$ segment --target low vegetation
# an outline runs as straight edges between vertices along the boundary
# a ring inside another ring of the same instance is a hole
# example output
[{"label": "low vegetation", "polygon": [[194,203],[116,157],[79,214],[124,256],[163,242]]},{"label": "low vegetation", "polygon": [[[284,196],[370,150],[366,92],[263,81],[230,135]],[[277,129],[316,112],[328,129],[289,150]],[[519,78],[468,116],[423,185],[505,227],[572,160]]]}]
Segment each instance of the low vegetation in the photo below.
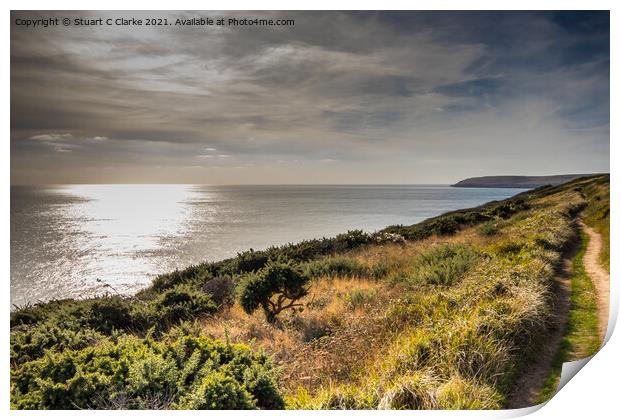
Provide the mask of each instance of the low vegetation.
[{"label": "low vegetation", "polygon": [[552,370],[541,390],[538,399],[540,403],[548,400],[554,395],[559,383],[563,363],[588,357],[594,355],[600,347],[601,343],[597,333],[598,327],[596,291],[593,283],[586,273],[583,259],[588,243],[588,237],[581,232],[579,250],[574,259],[571,280],[571,287],[570,312],[562,341],[558,352],[553,361]]},{"label": "low vegetation", "polygon": [[584,209],[583,216],[584,222],[595,229],[602,236],[603,242],[603,246],[600,256],[600,262],[609,272],[610,266],[610,191],[609,178],[599,178],[594,183],[577,186],[575,186],[587,201],[589,205]]},{"label": "low vegetation", "polygon": [[[610,177],[600,176],[577,180],[561,186],[539,188],[505,200],[432,218],[414,226],[392,226],[372,234],[354,230],[337,236],[244,253],[224,261],[202,264],[156,277],[152,286],[132,297],[106,295],[84,300],[62,300],[18,308],[11,313],[11,406],[15,408],[295,408],[307,409],[374,408],[399,409],[491,409],[503,407],[523,366],[537,356],[552,315],[553,279],[568,244],[577,235],[576,216],[604,221]],[[574,321],[587,331],[592,326]]]},{"label": "low vegetation", "polygon": [[14,372],[12,386],[12,400],[15,409],[40,409],[45,408],[112,409],[124,408],[133,409],[241,409],[254,408],[277,409],[283,407],[283,401],[278,391],[268,358],[262,354],[253,352],[248,347],[239,344],[231,345],[204,337],[183,334],[179,338],[167,337],[160,341],[126,336],[115,339],[103,339],[95,346],[82,349],[51,353],[46,357],[19,366]]}]

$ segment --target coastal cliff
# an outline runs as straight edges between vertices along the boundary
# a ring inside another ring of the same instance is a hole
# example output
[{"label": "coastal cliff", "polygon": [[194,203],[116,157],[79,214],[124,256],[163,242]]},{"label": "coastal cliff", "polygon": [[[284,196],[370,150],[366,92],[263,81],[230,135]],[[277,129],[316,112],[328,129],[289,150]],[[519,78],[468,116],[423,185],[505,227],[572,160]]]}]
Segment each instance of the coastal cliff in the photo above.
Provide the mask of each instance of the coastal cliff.
[{"label": "coastal cliff", "polygon": [[454,187],[481,188],[523,188],[528,189],[540,187],[546,185],[556,186],[583,177],[593,176],[596,174],[567,174],[565,175],[537,176],[487,176],[467,178],[452,185]]}]

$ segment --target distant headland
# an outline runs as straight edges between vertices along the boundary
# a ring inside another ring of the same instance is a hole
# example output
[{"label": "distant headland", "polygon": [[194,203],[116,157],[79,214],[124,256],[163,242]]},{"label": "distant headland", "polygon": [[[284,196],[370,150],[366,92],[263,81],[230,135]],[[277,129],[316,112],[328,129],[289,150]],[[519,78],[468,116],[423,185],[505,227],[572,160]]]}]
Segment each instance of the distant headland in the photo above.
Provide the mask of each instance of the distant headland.
[{"label": "distant headland", "polygon": [[591,176],[596,174],[567,174],[565,175],[537,176],[487,176],[467,178],[452,185],[454,187],[483,188],[536,188],[545,185],[551,185],[553,186],[568,182],[583,177]]}]

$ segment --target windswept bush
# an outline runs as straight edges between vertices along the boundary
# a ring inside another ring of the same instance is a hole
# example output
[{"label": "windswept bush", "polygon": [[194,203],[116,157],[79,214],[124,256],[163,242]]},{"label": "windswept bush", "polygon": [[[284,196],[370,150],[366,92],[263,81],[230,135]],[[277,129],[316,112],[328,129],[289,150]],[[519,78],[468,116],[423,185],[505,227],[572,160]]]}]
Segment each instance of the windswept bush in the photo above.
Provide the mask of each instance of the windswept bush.
[{"label": "windswept bush", "polygon": [[298,269],[287,263],[273,262],[257,272],[246,275],[239,285],[240,304],[249,315],[261,306],[269,323],[275,322],[278,314],[284,310],[301,306],[297,301],[308,293],[307,285],[309,278]]}]

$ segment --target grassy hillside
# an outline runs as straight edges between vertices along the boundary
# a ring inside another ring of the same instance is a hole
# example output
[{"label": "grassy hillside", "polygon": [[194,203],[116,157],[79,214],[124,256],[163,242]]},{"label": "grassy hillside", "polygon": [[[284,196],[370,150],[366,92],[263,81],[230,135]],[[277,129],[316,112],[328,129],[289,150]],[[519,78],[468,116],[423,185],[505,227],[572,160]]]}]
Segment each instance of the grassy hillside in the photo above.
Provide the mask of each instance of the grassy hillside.
[{"label": "grassy hillside", "polygon": [[552,314],[553,278],[567,246],[577,238],[576,216],[601,223],[609,193],[609,176],[597,176],[523,193],[510,199],[449,213],[412,226],[392,226],[371,235],[356,230],[342,235],[240,254],[235,258],[196,266],[157,277],[152,286],[133,297],[105,296],[84,300],[62,300],[21,308],[11,313],[11,405],[15,408],[477,408],[502,408],[523,365],[537,356]]},{"label": "grassy hillside", "polygon": [[610,266],[610,186],[607,177],[607,183],[603,180],[594,184],[586,184],[581,187],[581,191],[588,201],[589,205],[583,212],[583,218],[584,222],[594,228],[602,236],[603,242],[603,246],[600,257],[600,262],[609,272]]}]

